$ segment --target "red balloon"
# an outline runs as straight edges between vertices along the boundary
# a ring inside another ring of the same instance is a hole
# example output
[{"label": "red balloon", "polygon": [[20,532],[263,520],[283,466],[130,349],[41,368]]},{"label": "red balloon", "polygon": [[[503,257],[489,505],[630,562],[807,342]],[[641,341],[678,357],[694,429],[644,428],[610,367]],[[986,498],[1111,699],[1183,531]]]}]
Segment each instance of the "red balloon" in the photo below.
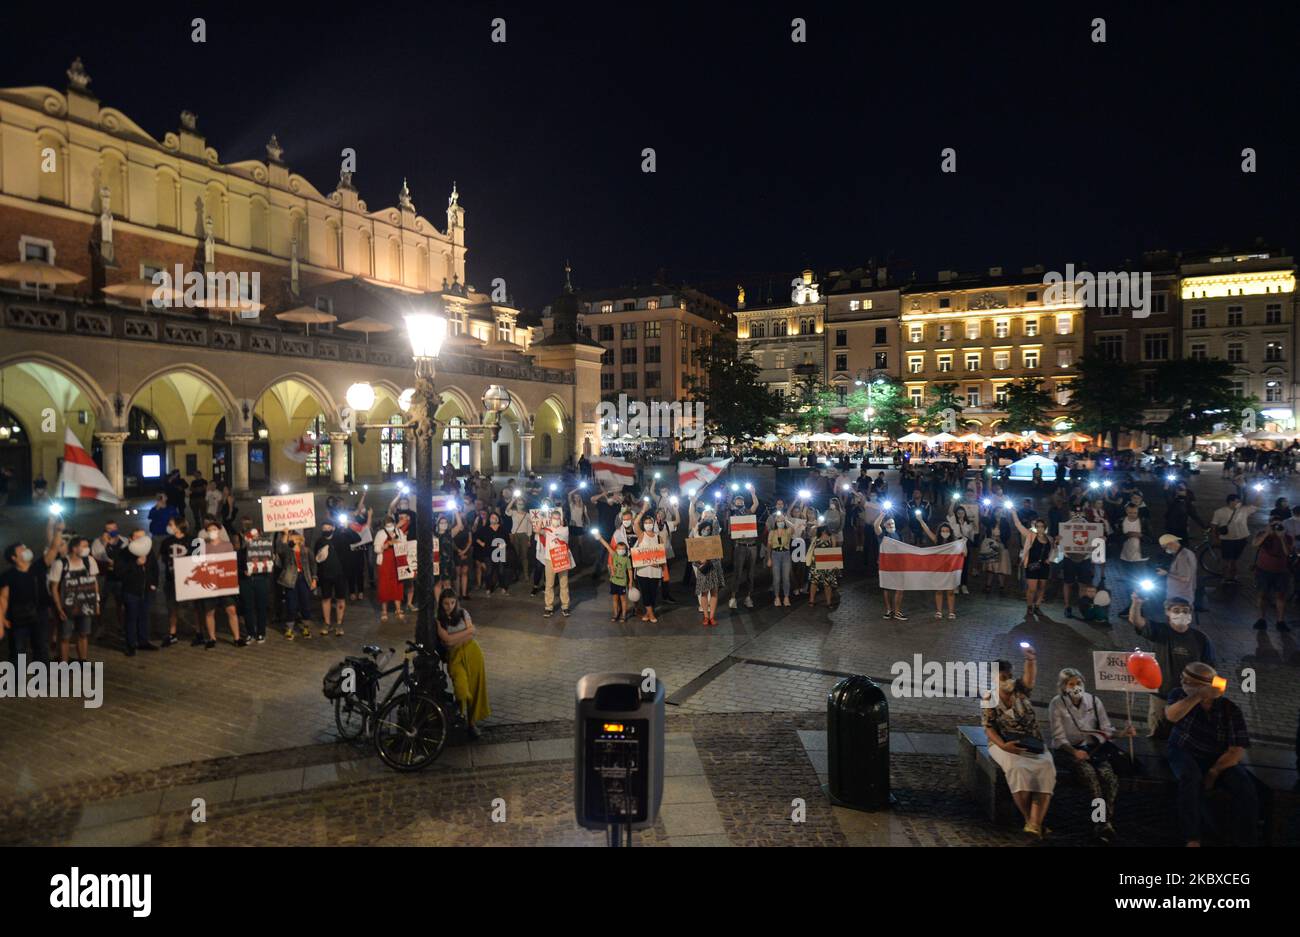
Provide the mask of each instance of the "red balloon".
[{"label": "red balloon", "polygon": [[1146,652],[1133,652],[1129,657],[1127,663],[1128,672],[1144,687],[1150,689],[1158,688],[1162,681],[1162,675],[1159,663],[1155,656]]}]

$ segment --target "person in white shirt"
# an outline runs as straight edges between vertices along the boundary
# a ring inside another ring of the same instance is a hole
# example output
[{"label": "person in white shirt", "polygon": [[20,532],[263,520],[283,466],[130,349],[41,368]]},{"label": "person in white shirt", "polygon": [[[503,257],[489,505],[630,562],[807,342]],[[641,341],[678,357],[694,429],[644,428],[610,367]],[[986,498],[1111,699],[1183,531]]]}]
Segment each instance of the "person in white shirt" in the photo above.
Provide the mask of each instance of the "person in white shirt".
[{"label": "person in white shirt", "polygon": [[1100,800],[1105,804],[1104,819],[1094,819],[1094,837],[1108,843],[1116,833],[1112,824],[1119,785],[1118,779],[1108,759],[1108,755],[1121,754],[1110,740],[1135,736],[1137,731],[1131,724],[1117,734],[1100,699],[1086,692],[1082,673],[1073,667],[1060,670],[1058,681],[1058,693],[1049,703],[1049,719],[1052,735],[1052,747],[1059,769],[1072,771],[1089,794],[1090,805]]},{"label": "person in white shirt", "polygon": [[1218,538],[1219,547],[1224,563],[1224,582],[1237,582],[1237,563],[1243,553],[1250,535],[1248,525],[1250,510],[1237,494],[1229,494],[1226,499],[1226,505],[1216,510],[1211,519],[1211,535]]},{"label": "person in white shirt", "polygon": [[565,525],[562,511],[554,509],[549,516],[549,524],[537,532],[536,561],[541,564],[544,570],[544,617],[551,617],[554,609],[555,587],[558,577],[561,608],[561,612],[564,617],[570,617],[569,572],[567,568],[558,572],[554,568],[552,557],[550,552],[552,547],[562,543],[567,549],[569,542],[569,527]]}]

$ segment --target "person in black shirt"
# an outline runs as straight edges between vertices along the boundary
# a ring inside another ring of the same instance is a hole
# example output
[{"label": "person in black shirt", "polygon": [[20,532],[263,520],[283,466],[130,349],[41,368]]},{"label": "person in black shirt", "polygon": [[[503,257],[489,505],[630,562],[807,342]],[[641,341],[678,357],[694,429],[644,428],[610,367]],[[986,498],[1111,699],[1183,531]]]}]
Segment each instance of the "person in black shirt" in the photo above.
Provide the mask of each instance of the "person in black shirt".
[{"label": "person in black shirt", "polygon": [[[327,635],[333,624],[335,635],[343,635],[342,625],[348,592],[346,561],[350,550],[350,543],[346,543],[336,530],[334,517],[327,517],[321,527],[321,532],[313,547],[316,559],[317,579],[321,601],[323,621],[322,635]],[[333,621],[332,609],[337,611],[337,618]]]},{"label": "person in black shirt", "polygon": [[206,505],[207,482],[200,473],[195,472],[191,479],[188,492],[190,508],[193,518],[193,523],[196,528],[202,530],[204,523],[204,519],[207,512]]},{"label": "person in black shirt", "polygon": [[[174,564],[176,559],[190,554],[190,546],[188,536],[188,526],[184,518],[179,517],[172,520],[168,528],[168,534],[162,541],[160,550],[165,600],[168,614],[169,630],[167,637],[162,641],[162,647],[168,647],[178,642],[177,631],[180,603],[177,599],[175,589]],[[187,607],[195,608],[195,634],[200,635],[204,629],[198,623],[196,603],[186,602]]]},{"label": "person in black shirt", "polygon": [[0,638],[9,637],[9,658],[16,668],[19,654],[29,655],[42,663],[49,663],[48,629],[42,626],[38,616],[38,596],[45,584],[38,580],[33,563],[35,559],[33,551],[20,542],[7,546],[3,557],[11,565],[0,577]]},{"label": "person in black shirt", "polygon": [[151,651],[159,649],[149,641],[149,611],[153,594],[157,591],[158,577],[158,568],[151,555],[152,541],[145,531],[139,529],[133,532],[131,540],[123,547],[118,549],[114,564],[115,573],[121,581],[126,610],[125,635],[127,656],[134,656],[137,649]]}]

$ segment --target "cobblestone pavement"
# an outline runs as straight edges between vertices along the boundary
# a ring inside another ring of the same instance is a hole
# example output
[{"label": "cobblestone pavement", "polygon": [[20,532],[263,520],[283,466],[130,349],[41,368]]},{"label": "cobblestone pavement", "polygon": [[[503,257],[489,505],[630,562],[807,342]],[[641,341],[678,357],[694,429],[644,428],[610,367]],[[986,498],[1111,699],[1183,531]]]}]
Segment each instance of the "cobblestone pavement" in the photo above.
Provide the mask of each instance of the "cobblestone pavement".
[{"label": "cobblestone pavement", "polygon": [[[575,680],[585,672],[653,668],[668,689],[673,731],[691,736],[725,830],[712,834],[713,814],[688,803],[675,833],[659,823],[642,841],[750,842],[951,842],[1020,841],[990,828],[955,783],[955,757],[918,752],[897,755],[893,769],[900,803],[886,824],[825,805],[813,755],[797,732],[824,728],[826,692],[843,674],[862,673],[887,682],[895,661],[1012,658],[1017,641],[1028,640],[1038,649],[1043,673],[1042,705],[1056,669],[1070,664],[1088,672],[1091,650],[1132,648],[1139,642],[1126,623],[1102,629],[1063,618],[1059,597],[1049,600],[1041,620],[1025,621],[1023,602],[1013,597],[960,596],[957,621],[934,620],[930,595],[908,596],[909,621],[882,620],[879,592],[860,575],[850,574],[836,610],[770,607],[720,613],[720,627],[702,630],[692,604],[669,606],[659,625],[609,623],[607,591],[578,580],[573,618],[542,619],[539,600],[516,588],[512,596],[470,600],[487,664],[492,712],[484,742],[494,745],[561,740],[570,734]],[[477,765],[450,751],[434,773],[413,778],[369,774],[376,759],[335,742],[332,714],[320,691],[320,677],[332,663],[369,641],[395,647],[410,634],[414,620],[381,622],[370,604],[348,610],[347,636],[288,642],[273,632],[265,645],[237,649],[227,639],[211,651],[182,645],[128,659],[109,645],[93,645],[91,655],[105,661],[104,706],[86,710],[78,700],[3,700],[0,709],[0,840],[72,842],[84,807],[204,783],[288,771],[324,778],[322,765],[344,765],[335,780],[260,799],[234,798],[195,830],[170,814],[149,815],[148,842],[588,842],[572,823],[570,765],[547,760]],[[1257,693],[1229,692],[1244,708],[1257,744],[1293,747],[1300,701],[1300,653],[1292,636],[1254,632],[1253,592],[1246,586],[1237,593],[1211,591],[1201,623],[1219,649],[1221,672],[1256,671]],[[972,701],[945,699],[893,699],[890,712],[895,729],[952,737],[955,725],[979,720]],[[1223,500],[1217,468],[1194,481],[1203,515]],[[495,824],[481,816],[484,795],[505,797],[508,821]],[[349,811],[373,816],[372,808],[393,816],[379,828],[360,828]],[[807,801],[807,822],[790,823],[791,800]],[[688,802],[700,786],[674,782]],[[1296,482],[1263,495],[1300,494]],[[140,836],[144,817],[135,816],[129,836]],[[1135,706],[1134,722],[1145,723],[1145,705]],[[1123,704],[1117,696],[1106,701],[1123,717]]]}]

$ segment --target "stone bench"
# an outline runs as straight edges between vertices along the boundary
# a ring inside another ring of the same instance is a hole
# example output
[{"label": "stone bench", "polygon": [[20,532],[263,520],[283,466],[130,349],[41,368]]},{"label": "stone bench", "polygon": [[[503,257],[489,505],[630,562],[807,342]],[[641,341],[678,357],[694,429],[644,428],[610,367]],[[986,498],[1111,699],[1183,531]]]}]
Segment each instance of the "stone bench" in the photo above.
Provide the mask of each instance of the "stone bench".
[{"label": "stone bench", "polygon": [[[1255,778],[1260,796],[1262,842],[1269,845],[1297,844],[1300,840],[1300,804],[1294,753],[1282,749],[1255,747],[1248,750],[1243,762]],[[985,815],[995,824],[1019,827],[1023,822],[1013,801],[1003,772],[989,754],[989,743],[982,725],[957,726],[959,776],[963,785]],[[1120,780],[1121,792],[1152,792],[1167,796],[1172,804],[1177,784],[1167,762],[1164,742],[1141,736],[1133,739],[1134,759],[1140,770],[1140,775]],[[1059,771],[1057,777],[1057,789],[1077,784],[1073,772]],[[1210,797],[1216,815],[1226,802],[1226,798]],[[1123,751],[1128,752],[1128,739],[1115,741]]]}]

